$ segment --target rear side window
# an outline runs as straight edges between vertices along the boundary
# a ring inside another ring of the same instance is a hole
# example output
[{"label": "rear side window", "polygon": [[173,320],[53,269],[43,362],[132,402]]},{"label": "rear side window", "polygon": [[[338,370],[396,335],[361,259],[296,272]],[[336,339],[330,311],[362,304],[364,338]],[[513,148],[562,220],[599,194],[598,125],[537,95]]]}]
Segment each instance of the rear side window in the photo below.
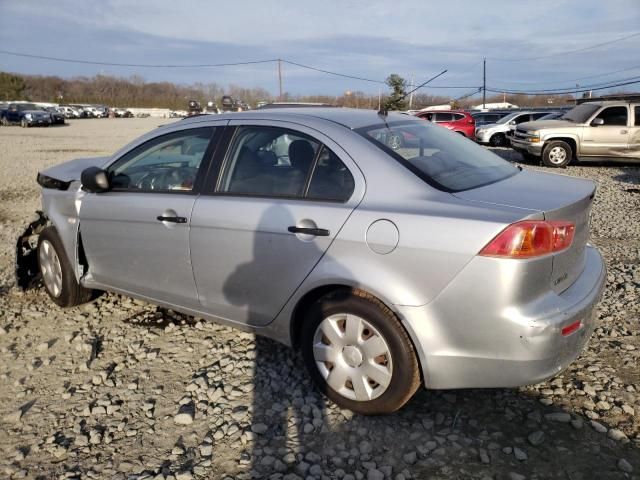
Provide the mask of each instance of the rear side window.
[{"label": "rear side window", "polygon": [[457,113],[456,114],[452,114],[454,119],[454,121],[459,121],[464,119],[466,115]]},{"label": "rear side window", "polygon": [[532,120],[537,120],[541,118],[542,117],[547,115],[547,113],[543,112],[538,112],[540,113],[536,113],[532,114]]},{"label": "rear side window", "polygon": [[640,126],[640,106],[635,106],[635,126]]},{"label": "rear side window", "polygon": [[319,200],[346,201],[354,191],[354,178],[342,161],[324,145],[307,135],[284,128],[256,126],[238,127],[228,154],[217,191],[223,193],[254,196],[300,198]]},{"label": "rear side window", "polygon": [[598,114],[596,118],[600,118],[604,120],[604,125],[615,126],[627,126],[627,108],[623,106],[617,106],[615,107],[609,107],[604,109]]},{"label": "rear side window", "polygon": [[[356,130],[362,135],[429,184],[444,191],[454,192],[475,188],[502,180],[518,173],[518,169],[496,155],[470,141],[463,139],[460,135],[424,122],[411,121],[413,122],[395,122],[387,124],[382,123]],[[394,151],[389,145],[399,146]],[[400,143],[394,140],[400,138]]]},{"label": "rear side window", "polygon": [[439,112],[435,114],[435,121],[438,122],[449,122],[453,120],[453,115],[450,113],[445,113]]},{"label": "rear side window", "polygon": [[353,177],[349,170],[339,158],[331,151],[327,148],[323,146],[317,160],[309,186],[307,194],[307,198],[325,200],[346,201],[351,197],[355,186]]}]

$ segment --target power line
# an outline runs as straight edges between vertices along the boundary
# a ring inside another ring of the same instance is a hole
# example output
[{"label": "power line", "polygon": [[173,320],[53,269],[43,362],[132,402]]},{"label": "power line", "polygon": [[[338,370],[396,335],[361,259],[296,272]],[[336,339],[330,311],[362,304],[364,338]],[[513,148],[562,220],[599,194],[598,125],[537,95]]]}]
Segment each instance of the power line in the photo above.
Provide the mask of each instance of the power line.
[{"label": "power line", "polygon": [[602,77],[624,72],[632,70],[640,69],[640,64],[635,66],[609,72],[570,79],[563,80],[557,81],[558,80],[548,81],[509,81],[509,83],[518,84],[530,84],[541,85],[559,83],[570,83],[583,80]]},{"label": "power line", "polygon": [[564,91],[552,92],[545,92],[535,91],[531,92],[521,91],[507,91],[488,87],[486,91],[494,93],[521,94],[526,95],[536,96],[547,95],[559,95],[581,93],[587,92],[595,90],[601,90],[634,84],[640,84],[640,79],[600,87],[592,88],[584,88]]},{"label": "power line", "polygon": [[381,84],[386,84],[385,81],[371,79],[352,75],[344,74],[339,73],[318,68],[283,59],[282,58],[282,62],[292,65],[311,70],[327,74],[336,76],[364,81]]},{"label": "power line", "polygon": [[[635,76],[622,79],[614,80],[587,85],[582,85],[575,88],[582,88],[587,90],[591,90],[596,89],[600,87],[607,88],[612,84],[631,81],[640,79],[640,76]],[[572,90],[572,87],[564,87],[562,88],[546,89],[542,89],[530,90],[531,92],[552,94],[559,91]],[[520,90],[516,89],[501,89],[502,92],[508,93]],[[495,86],[494,86],[494,88],[500,88]]]},{"label": "power line", "polygon": [[88,60],[64,58],[29,54],[4,50],[0,50],[0,54],[53,61],[69,63],[86,64],[104,66],[131,67],[150,68],[198,68],[219,67],[234,66],[269,63],[276,62],[279,60],[274,59],[251,61],[227,63],[209,64],[158,64],[137,64],[121,63],[103,62]]},{"label": "power line", "polygon": [[533,57],[502,58],[489,57],[489,59],[494,61],[505,62],[513,62],[535,60],[554,57],[591,50],[602,46],[611,44],[626,40],[635,37],[640,36],[640,31],[632,34],[616,39],[608,41],[577,49],[545,55]]}]

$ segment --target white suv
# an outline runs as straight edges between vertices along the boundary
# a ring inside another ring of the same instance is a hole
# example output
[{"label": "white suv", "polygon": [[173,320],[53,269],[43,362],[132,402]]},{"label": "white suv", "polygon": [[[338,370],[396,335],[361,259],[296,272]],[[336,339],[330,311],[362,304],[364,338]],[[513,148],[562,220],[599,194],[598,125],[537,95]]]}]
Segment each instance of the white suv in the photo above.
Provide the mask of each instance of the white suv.
[{"label": "white suv", "polygon": [[508,137],[511,127],[525,122],[534,121],[550,112],[518,111],[520,112],[514,112],[502,118],[495,123],[483,125],[477,128],[475,134],[477,143],[486,144],[496,147],[508,145]]}]

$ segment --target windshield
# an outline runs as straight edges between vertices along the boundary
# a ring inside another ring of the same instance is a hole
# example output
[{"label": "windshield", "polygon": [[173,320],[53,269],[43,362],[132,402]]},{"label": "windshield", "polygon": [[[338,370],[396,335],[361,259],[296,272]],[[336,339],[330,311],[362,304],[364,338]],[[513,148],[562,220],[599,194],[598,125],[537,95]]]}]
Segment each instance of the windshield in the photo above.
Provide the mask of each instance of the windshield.
[{"label": "windshield", "polygon": [[583,104],[575,107],[563,115],[561,118],[567,120],[577,123],[585,123],[600,107],[600,105],[594,104]]},{"label": "windshield", "polygon": [[357,131],[428,183],[444,191],[455,192],[475,188],[502,180],[518,173],[518,169],[494,154],[457,134],[439,126],[425,122],[410,121],[376,125],[362,128]]},{"label": "windshield", "polygon": [[507,123],[520,114],[517,113],[512,113],[500,119],[495,123],[499,124],[502,124]]}]

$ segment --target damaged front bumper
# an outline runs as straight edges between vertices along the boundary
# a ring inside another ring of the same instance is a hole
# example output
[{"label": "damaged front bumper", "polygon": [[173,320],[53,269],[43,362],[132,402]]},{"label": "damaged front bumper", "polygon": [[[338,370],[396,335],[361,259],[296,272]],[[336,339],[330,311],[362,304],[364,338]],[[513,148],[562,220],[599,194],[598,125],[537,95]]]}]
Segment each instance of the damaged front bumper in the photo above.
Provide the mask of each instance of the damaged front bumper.
[{"label": "damaged front bumper", "polygon": [[18,239],[16,247],[16,262],[15,266],[16,280],[17,285],[24,290],[34,287],[38,282],[40,277],[37,254],[37,237],[47,224],[48,220],[42,211],[37,211],[38,219],[30,223],[23,233]]}]

